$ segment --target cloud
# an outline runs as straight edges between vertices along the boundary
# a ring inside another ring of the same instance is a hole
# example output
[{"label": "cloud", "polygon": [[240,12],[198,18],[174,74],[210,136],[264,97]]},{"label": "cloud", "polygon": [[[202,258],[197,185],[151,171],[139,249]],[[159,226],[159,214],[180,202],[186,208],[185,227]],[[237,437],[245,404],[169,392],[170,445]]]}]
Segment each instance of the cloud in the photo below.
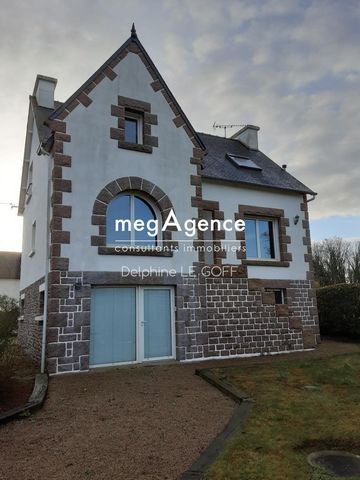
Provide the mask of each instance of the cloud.
[{"label": "cloud", "polygon": [[360,37],[360,3],[356,0],[341,2],[337,0],[229,0],[222,2],[215,0],[131,0],[98,0],[73,2],[37,0],[30,3],[23,0],[6,4],[6,13],[0,17],[0,38],[1,84],[0,107],[2,136],[0,142],[0,201],[16,202],[20,177],[27,109],[27,99],[32,90],[36,73],[58,77],[57,98],[63,101],[125,41],[130,32],[131,22],[135,21],[140,38],[196,129],[218,134],[212,130],[212,123],[253,123],[260,126],[260,148],[279,164],[287,163],[289,171],[320,194],[310,207],[313,218],[359,213],[358,190],[360,175],[358,128],[360,117],[358,102],[360,95],[360,68],[358,52]]}]

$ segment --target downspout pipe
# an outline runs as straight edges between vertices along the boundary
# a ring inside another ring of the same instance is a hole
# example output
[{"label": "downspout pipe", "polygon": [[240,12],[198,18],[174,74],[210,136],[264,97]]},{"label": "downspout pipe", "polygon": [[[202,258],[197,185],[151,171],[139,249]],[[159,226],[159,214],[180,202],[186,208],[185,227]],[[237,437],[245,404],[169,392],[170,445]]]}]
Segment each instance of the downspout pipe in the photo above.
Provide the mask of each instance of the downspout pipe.
[{"label": "downspout pipe", "polygon": [[47,150],[43,148],[41,143],[37,152],[39,155],[43,154],[49,157],[48,166],[47,200],[46,228],[46,249],[45,270],[44,293],[44,306],[43,325],[42,332],[41,355],[41,373],[44,373],[46,368],[46,334],[47,330],[48,308],[48,281],[50,262],[50,209],[51,201],[50,203],[51,187],[51,178],[52,160]]}]

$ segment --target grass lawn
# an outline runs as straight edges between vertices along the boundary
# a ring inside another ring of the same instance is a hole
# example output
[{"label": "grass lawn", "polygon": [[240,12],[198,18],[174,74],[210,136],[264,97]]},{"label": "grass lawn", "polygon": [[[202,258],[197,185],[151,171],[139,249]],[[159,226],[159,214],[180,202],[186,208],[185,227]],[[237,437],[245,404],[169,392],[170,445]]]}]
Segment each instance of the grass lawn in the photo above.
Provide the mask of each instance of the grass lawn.
[{"label": "grass lawn", "polygon": [[[330,449],[344,450],[360,455],[360,353],[303,361],[296,360],[278,361],[274,358],[274,363],[237,367],[219,368],[212,370],[218,377],[244,391],[255,400],[255,405],[242,430],[233,436],[227,446],[206,474],[206,480],[327,480],[333,478],[320,470],[314,469],[307,464],[306,455],[314,451]],[[360,480],[360,475],[352,478],[352,480]]]}]

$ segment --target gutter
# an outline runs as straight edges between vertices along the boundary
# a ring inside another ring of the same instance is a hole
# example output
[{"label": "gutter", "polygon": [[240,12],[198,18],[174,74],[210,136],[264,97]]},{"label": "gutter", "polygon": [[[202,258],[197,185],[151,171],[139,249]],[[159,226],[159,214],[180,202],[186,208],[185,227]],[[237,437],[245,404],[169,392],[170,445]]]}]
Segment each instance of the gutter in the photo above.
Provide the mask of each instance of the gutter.
[{"label": "gutter", "polygon": [[315,193],[314,193],[311,198],[307,199],[306,197],[305,203],[308,203],[314,200],[315,200],[317,194]]}]

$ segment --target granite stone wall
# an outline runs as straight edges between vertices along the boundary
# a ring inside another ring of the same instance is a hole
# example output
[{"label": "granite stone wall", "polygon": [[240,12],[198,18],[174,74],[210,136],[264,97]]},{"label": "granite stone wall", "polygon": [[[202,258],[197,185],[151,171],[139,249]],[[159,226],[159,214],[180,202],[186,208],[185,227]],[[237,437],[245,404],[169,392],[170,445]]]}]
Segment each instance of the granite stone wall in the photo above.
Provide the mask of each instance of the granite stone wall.
[{"label": "granite stone wall", "polygon": [[43,312],[41,311],[39,286],[44,282],[43,277],[20,292],[20,297],[24,299],[20,303],[24,305],[21,307],[20,316],[18,322],[18,342],[24,349],[35,361],[40,362],[41,354],[42,333],[43,323],[42,316]]},{"label": "granite stone wall", "polygon": [[[244,278],[240,269],[237,276],[208,277],[200,275],[153,276],[141,280],[135,277],[122,277],[120,272],[59,272],[56,285],[53,280],[51,295],[57,298],[49,300],[49,313],[47,333],[47,362],[48,370],[50,374],[87,370],[89,366],[91,307],[91,286],[142,285],[162,285],[173,286],[175,290],[175,316],[176,360],[191,360],[214,357],[227,357],[248,354],[260,354],[275,353],[315,347],[319,339],[318,322],[314,293],[311,287],[311,282],[306,280],[265,280]],[[285,293],[285,304],[275,304],[275,295],[269,288],[282,288]]]}]

